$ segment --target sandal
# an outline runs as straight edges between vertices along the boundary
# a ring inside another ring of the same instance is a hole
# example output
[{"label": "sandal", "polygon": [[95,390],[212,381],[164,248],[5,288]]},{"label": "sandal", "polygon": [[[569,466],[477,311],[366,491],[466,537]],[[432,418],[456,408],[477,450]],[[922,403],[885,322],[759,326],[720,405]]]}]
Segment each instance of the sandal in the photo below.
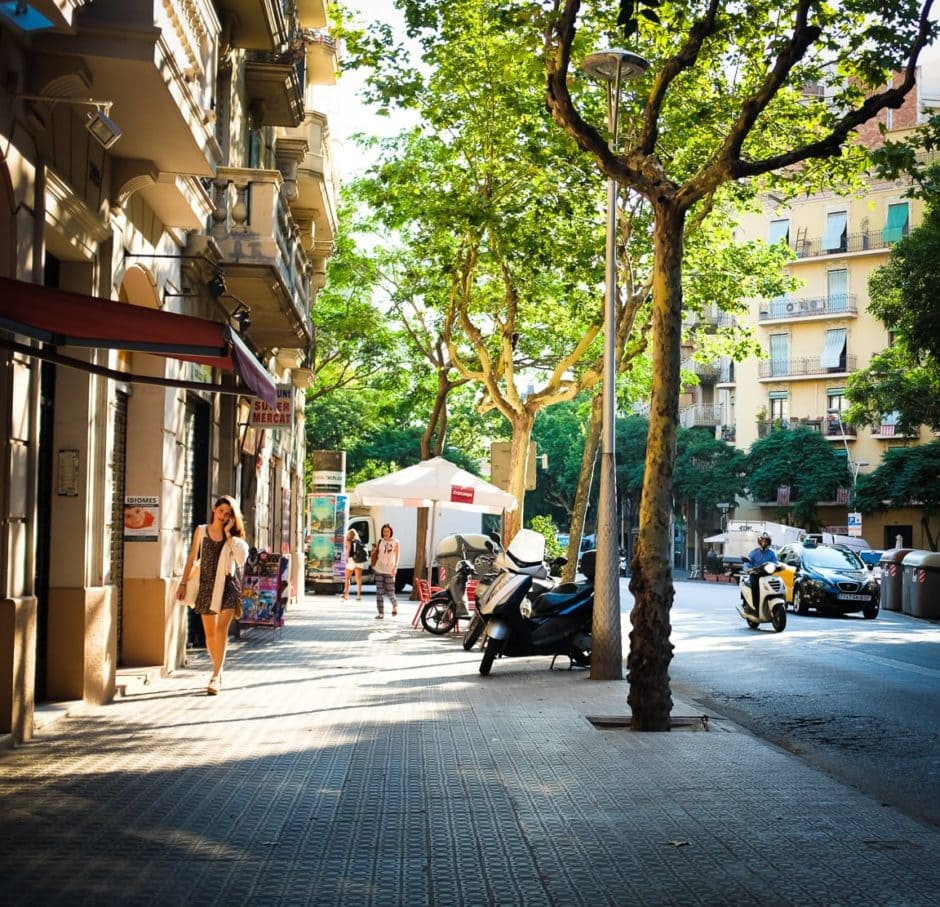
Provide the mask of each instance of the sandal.
[{"label": "sandal", "polygon": [[398,613],[397,609],[393,609],[391,613],[392,613],[392,616],[397,616],[398,614]]},{"label": "sandal", "polygon": [[374,619],[384,619],[384,614],[382,613],[378,613],[375,617]]},{"label": "sandal", "polygon": [[218,695],[221,688],[221,679],[217,676],[213,676],[210,680],[206,691],[208,695]]}]

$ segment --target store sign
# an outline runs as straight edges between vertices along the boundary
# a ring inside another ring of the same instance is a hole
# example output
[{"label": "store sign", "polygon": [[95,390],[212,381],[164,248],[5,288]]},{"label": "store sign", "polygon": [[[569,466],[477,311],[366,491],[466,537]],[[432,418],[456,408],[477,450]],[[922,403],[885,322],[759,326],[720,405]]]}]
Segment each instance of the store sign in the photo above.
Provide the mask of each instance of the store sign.
[{"label": "store sign", "polygon": [[264,428],[291,428],[293,421],[293,409],[294,389],[291,383],[277,386],[278,404],[276,410],[259,398],[254,398],[248,426]]},{"label": "store sign", "polygon": [[474,487],[452,485],[451,488],[451,502],[458,503],[472,504],[474,500]]}]

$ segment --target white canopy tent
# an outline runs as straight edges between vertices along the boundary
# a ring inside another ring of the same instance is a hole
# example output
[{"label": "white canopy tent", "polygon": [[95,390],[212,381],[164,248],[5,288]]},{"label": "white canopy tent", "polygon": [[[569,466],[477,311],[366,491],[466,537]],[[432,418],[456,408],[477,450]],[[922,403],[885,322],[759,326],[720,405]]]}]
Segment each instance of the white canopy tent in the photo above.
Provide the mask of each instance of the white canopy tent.
[{"label": "white canopy tent", "polygon": [[517,506],[517,498],[441,457],[435,457],[396,472],[360,483],[350,494],[350,505],[385,505],[415,507],[429,507],[431,511],[431,523],[428,542],[428,555],[426,561],[429,580],[433,554],[436,549],[436,513],[437,507],[495,514],[514,510]]}]

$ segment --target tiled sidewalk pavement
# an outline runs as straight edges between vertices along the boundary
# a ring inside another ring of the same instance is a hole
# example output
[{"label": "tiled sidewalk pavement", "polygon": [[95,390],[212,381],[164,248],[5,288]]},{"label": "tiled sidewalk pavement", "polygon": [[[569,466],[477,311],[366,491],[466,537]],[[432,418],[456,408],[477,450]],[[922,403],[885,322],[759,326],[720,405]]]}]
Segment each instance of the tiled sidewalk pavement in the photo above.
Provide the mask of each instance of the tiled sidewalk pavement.
[{"label": "tiled sidewalk pavement", "polygon": [[[282,633],[254,630],[233,646],[221,696],[205,697],[205,659],[150,690],[84,715],[58,721],[23,748],[0,753],[0,903],[81,905],[600,905],[923,905],[936,903],[940,884],[940,833],[854,791],[716,718],[703,730],[655,734],[595,729],[584,716],[625,713],[626,684],[590,681],[584,672],[547,671],[548,659],[499,660],[487,680],[478,676],[479,652],[464,653],[458,637],[433,638],[410,627],[410,604],[393,620],[373,621],[374,603],[312,597],[290,611]],[[695,715],[695,709],[677,702],[674,715]]]}]

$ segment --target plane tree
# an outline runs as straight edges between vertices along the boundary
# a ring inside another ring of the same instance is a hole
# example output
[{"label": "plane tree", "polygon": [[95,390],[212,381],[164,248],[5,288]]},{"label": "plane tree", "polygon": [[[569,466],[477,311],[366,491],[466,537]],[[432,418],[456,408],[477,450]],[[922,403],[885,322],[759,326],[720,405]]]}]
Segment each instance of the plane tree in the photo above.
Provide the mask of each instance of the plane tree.
[{"label": "plane tree", "polygon": [[[652,314],[651,354],[653,362],[649,436],[637,552],[633,562],[628,701],[634,730],[669,730],[672,703],[668,672],[672,655],[670,610],[674,595],[671,572],[671,507],[677,429],[683,311],[684,240],[689,219],[706,218],[722,188],[744,192],[773,187],[779,193],[810,191],[859,167],[851,152],[854,131],[888,107],[898,108],[914,86],[919,53],[933,39],[932,2],[857,0],[833,5],[810,0],[741,0],[737,3],[628,0],[582,4],[581,0],[553,0],[545,29],[546,100],[555,122],[610,178],[646,199],[653,213]],[[629,83],[620,144],[612,150],[588,90],[575,65],[603,39],[631,40],[650,65],[645,74]]]}]

